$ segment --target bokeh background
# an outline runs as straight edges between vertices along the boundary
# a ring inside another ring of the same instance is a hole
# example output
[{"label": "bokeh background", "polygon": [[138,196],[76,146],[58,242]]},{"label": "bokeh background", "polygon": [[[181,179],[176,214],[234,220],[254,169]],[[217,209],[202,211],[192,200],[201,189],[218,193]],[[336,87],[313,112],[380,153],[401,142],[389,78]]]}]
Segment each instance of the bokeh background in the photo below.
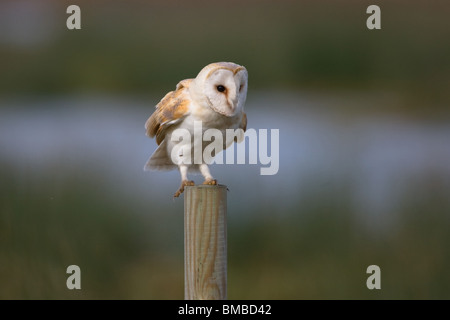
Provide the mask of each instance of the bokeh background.
[{"label": "bokeh background", "polygon": [[[280,169],[276,176],[260,176],[260,165],[216,165],[211,168],[218,181],[228,186],[228,298],[235,299],[450,299],[450,6],[446,0],[428,1],[87,1],[1,0],[0,11],[0,299],[183,299],[183,199],[171,199],[179,183],[179,173],[143,172],[143,166],[157,144],[145,136],[144,123],[160,99],[182,79],[194,77],[208,62],[231,61],[244,65],[249,71],[249,89],[246,107],[250,129],[280,129]],[[66,8],[72,3],[81,6],[82,30],[68,31]],[[381,30],[366,29],[366,9],[371,3],[381,6]],[[81,290],[66,289],[66,267],[75,264],[81,267]],[[381,267],[381,290],[366,289],[366,268],[373,264]]]}]

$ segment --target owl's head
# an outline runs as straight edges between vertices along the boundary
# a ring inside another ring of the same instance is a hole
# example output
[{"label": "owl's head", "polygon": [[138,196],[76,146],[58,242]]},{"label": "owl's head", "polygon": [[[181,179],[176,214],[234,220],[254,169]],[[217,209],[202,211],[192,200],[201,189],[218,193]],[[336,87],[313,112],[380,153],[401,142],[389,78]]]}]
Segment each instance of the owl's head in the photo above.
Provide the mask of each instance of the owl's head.
[{"label": "owl's head", "polygon": [[220,62],[210,64],[203,68],[194,80],[189,89],[192,96],[195,101],[203,105],[211,108],[215,111],[223,115],[230,117],[242,112],[246,98],[247,92],[248,74],[246,68],[237,64],[228,62]]}]

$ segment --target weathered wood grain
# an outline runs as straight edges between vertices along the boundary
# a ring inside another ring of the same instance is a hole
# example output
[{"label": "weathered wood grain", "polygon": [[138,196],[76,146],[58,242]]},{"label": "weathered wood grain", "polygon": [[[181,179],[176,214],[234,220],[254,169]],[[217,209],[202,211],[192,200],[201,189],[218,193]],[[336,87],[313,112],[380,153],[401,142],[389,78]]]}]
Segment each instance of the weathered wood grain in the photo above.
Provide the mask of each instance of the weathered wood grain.
[{"label": "weathered wood grain", "polygon": [[184,198],[184,229],[185,269],[185,300],[222,300],[227,299],[227,223],[226,219],[227,205],[227,187],[222,185],[215,186],[203,185],[186,187]]}]

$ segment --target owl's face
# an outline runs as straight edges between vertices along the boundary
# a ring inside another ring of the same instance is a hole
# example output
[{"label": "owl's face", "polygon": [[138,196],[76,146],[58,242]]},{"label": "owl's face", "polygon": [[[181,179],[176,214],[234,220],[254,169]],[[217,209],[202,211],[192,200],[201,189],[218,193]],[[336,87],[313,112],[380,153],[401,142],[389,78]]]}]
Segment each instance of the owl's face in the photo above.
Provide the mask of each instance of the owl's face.
[{"label": "owl's face", "polygon": [[194,81],[190,89],[191,94],[194,100],[204,106],[210,107],[215,111],[223,115],[230,117],[242,112],[246,98],[247,92],[248,73],[245,67],[232,63],[221,62],[211,64],[202,69]]}]

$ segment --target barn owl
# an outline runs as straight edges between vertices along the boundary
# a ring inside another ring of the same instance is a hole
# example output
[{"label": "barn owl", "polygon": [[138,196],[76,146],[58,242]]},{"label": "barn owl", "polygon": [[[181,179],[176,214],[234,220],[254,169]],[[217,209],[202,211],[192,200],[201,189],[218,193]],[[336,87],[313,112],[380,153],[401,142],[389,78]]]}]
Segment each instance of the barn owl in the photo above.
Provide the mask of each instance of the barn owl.
[{"label": "barn owl", "polygon": [[[205,141],[194,132],[195,125],[201,123],[202,132],[213,128],[221,131],[224,138],[227,129],[241,129],[242,134],[246,129],[248,119],[243,111],[247,93],[248,75],[245,67],[229,62],[220,62],[207,65],[199,73],[196,78],[183,80],[178,83],[175,90],[170,92],[157,104],[156,109],[145,124],[146,134],[152,138],[156,136],[157,148],[145,165],[144,169],[169,170],[178,168],[181,175],[181,185],[173,197],[177,197],[184,191],[184,187],[194,185],[193,181],[188,180],[187,176],[188,172],[200,172],[205,179],[203,184],[216,185],[217,181],[212,176],[204,159],[199,162],[186,162],[186,155],[191,156],[195,148],[200,146],[201,150],[205,149]],[[185,129],[195,138],[181,141],[171,137],[177,133],[176,129]],[[222,150],[231,145],[233,141],[224,140]],[[243,141],[243,134],[234,138],[238,142]]]}]

